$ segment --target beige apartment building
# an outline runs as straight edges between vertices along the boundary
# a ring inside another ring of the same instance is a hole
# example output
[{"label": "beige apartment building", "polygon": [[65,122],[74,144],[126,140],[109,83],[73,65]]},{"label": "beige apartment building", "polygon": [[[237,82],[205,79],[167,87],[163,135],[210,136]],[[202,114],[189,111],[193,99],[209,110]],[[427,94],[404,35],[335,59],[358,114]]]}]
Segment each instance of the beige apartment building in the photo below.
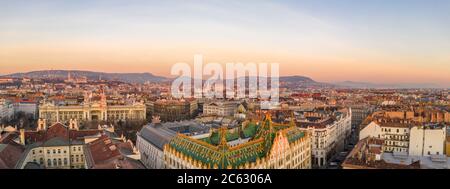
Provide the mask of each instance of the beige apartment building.
[{"label": "beige apartment building", "polygon": [[138,103],[122,105],[109,105],[105,102],[90,102],[88,103],[84,103],[80,105],[56,105],[53,103],[44,103],[39,106],[39,118],[46,119],[49,123],[60,122],[64,123],[69,121],[71,119],[76,119],[82,121],[90,121],[94,120],[103,121],[116,121],[123,120],[121,121],[132,120],[146,120],[146,107],[143,103]]}]

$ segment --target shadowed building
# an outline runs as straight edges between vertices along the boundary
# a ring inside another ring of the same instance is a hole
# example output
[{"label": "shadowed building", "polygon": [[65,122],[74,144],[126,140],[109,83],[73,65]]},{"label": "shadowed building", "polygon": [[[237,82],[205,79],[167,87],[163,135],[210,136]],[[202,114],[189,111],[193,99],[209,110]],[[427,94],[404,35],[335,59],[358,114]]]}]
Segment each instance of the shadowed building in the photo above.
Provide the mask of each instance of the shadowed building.
[{"label": "shadowed building", "polygon": [[164,99],[162,100],[158,100],[152,103],[149,104],[150,108],[149,108],[152,112],[151,114],[154,116],[159,116],[161,120],[161,121],[166,122],[186,120],[194,118],[196,116],[198,108],[198,105],[196,100],[181,99],[182,100],[168,100]]},{"label": "shadowed building", "polygon": [[86,148],[85,145],[85,137],[95,136],[100,134],[104,131],[98,129],[88,130],[79,130],[76,120],[70,120],[69,127],[58,122],[47,128],[44,120],[39,120],[37,131],[25,131],[24,129],[20,129],[19,142],[25,146],[25,151],[16,166],[17,169],[24,169],[28,162],[33,162],[45,168],[50,169],[86,168],[85,153]]},{"label": "shadowed building", "polygon": [[182,133],[191,137],[197,138],[201,138],[206,137],[210,135],[210,128],[200,123],[195,121],[189,120],[190,121],[172,122],[160,123],[158,122],[152,123],[143,127],[137,134],[137,138],[136,145],[140,153],[141,158],[141,162],[148,168],[153,169],[160,169],[164,168],[164,145],[170,142],[171,139],[178,135],[176,133]]}]

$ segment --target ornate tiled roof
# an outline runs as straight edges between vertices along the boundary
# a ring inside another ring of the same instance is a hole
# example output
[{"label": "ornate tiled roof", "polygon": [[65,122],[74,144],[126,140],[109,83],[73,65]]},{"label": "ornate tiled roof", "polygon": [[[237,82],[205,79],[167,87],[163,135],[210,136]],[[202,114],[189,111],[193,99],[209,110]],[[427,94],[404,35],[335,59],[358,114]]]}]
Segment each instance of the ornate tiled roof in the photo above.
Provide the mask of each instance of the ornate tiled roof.
[{"label": "ornate tiled roof", "polygon": [[[179,134],[168,143],[168,147],[182,154],[200,162],[208,167],[216,167],[220,169],[231,168],[235,168],[254,162],[267,156],[272,147],[273,142],[276,132],[279,132],[287,137],[289,143],[294,142],[305,136],[304,132],[302,131],[294,125],[285,125],[271,123],[270,115],[266,115],[266,118],[258,124],[254,122],[248,124],[243,130],[243,135],[252,137],[251,141],[232,147],[226,145],[226,138],[229,133],[223,129],[220,136],[217,137],[219,145],[214,145],[204,141],[191,138],[185,135]],[[225,142],[220,140],[225,140]]]},{"label": "ornate tiled roof", "polygon": [[295,127],[293,127],[283,130],[283,132],[286,136],[288,140],[289,143],[291,143],[305,136],[305,133],[304,132],[300,130]]},{"label": "ornate tiled roof", "polygon": [[180,135],[176,137],[169,143],[170,147],[171,147],[180,152],[211,167],[218,166],[218,168],[227,168],[230,164],[230,166],[235,167],[242,165],[247,162],[254,162],[257,158],[261,158],[267,153],[264,149],[264,140],[261,138],[235,147],[229,148],[221,148],[218,146],[214,146],[207,143],[184,136],[180,134]]}]

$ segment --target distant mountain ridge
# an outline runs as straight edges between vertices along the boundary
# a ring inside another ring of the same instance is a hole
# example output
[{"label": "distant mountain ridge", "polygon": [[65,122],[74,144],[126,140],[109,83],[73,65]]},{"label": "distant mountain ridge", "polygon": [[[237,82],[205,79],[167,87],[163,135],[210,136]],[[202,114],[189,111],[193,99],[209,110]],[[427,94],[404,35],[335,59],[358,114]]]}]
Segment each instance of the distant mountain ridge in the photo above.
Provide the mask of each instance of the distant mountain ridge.
[{"label": "distant mountain ridge", "polygon": [[[167,82],[176,79],[162,76],[157,76],[151,73],[111,73],[90,71],[74,70],[41,70],[39,71],[34,71],[22,73],[15,73],[2,76],[5,77],[14,77],[19,78],[23,77],[36,78],[49,78],[49,77],[66,79],[70,73],[72,77],[86,77],[90,80],[96,80],[100,79],[112,81],[119,81],[129,83],[161,82]],[[294,88],[324,87],[339,88],[379,88],[377,89],[386,88],[441,88],[443,87],[432,83],[408,83],[386,84],[382,84],[366,82],[345,81],[330,83],[318,82],[309,77],[296,75],[297,76],[280,76],[279,79],[281,87]],[[209,79],[205,75],[204,80]],[[270,80],[268,80],[269,84]]]},{"label": "distant mountain ridge", "polygon": [[317,83],[317,82],[310,78],[305,76],[280,76],[280,81],[285,82],[304,82]]},{"label": "distant mountain ridge", "polygon": [[100,79],[109,80],[115,80],[130,83],[158,82],[167,81],[171,79],[161,76],[157,76],[150,73],[110,73],[89,71],[73,70],[42,70],[40,71],[35,71],[23,73],[17,73],[6,75],[4,76],[9,77],[18,77],[41,78],[46,78],[50,77],[57,78],[67,78],[69,74],[73,77],[86,77],[91,80],[96,80]]},{"label": "distant mountain ridge", "polygon": [[[75,70],[42,70],[38,71],[34,71],[22,73],[15,73],[3,76],[8,77],[15,77],[19,78],[23,77],[36,78],[67,78],[70,72],[71,77],[86,77],[90,80],[96,80],[100,79],[107,80],[115,80],[130,83],[160,82],[172,80],[176,78],[169,78],[161,76],[157,76],[150,73],[110,73],[89,71]],[[302,76],[280,76],[279,81],[285,85],[295,87],[293,86],[304,87],[319,86],[328,85],[328,84],[317,82],[312,79],[308,77]],[[209,79],[206,75],[203,79]],[[270,80],[267,81],[270,82]]]},{"label": "distant mountain ridge", "polygon": [[335,85],[327,83],[322,82],[318,82],[308,77],[304,76],[280,76],[279,82],[280,81],[281,82],[281,86],[289,88],[321,88],[325,87],[328,88],[332,88],[336,87]]}]

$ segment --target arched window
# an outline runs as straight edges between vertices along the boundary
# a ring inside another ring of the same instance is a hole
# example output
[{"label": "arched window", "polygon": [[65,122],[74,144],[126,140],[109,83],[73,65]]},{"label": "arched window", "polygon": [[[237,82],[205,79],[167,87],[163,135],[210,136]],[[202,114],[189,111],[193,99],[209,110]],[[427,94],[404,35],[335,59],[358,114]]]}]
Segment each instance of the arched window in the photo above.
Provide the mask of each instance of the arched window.
[{"label": "arched window", "polygon": [[48,159],[47,162],[47,166],[51,167],[52,166],[51,161],[51,159]]},{"label": "arched window", "polygon": [[55,166],[59,165],[57,163],[57,160],[55,159],[53,159],[53,165]]}]

